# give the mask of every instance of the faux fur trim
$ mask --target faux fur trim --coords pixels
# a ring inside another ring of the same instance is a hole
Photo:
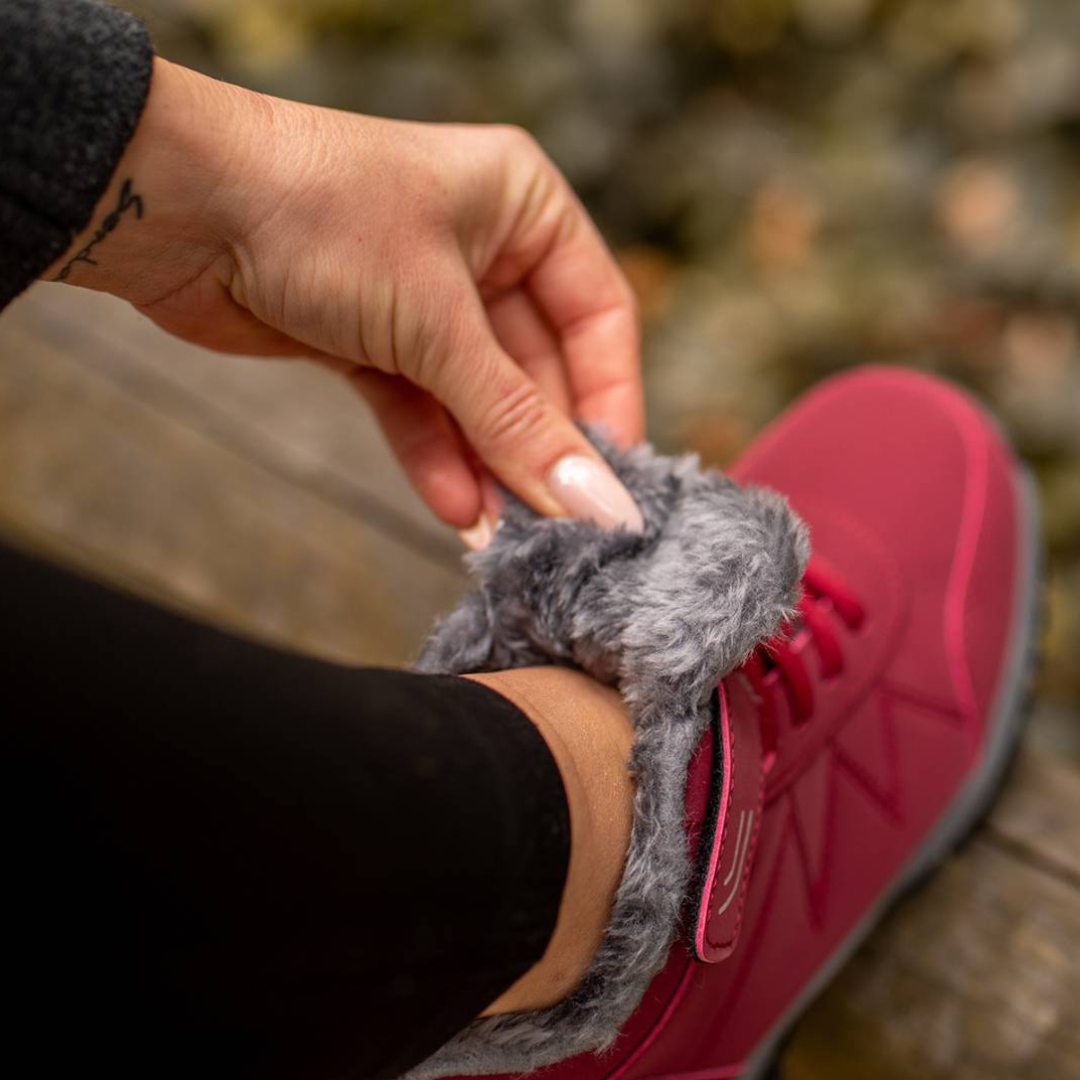
[[[636,733],[629,767],[635,775],[634,817],[627,861],[606,934],[582,983],[567,1000],[541,1011],[478,1019],[408,1074],[408,1080],[426,1080],[446,1076],[528,1072],[586,1051],[599,1051],[611,1045],[667,956],[686,892],[690,872],[683,826],[684,792],[689,760],[709,721],[711,696],[719,680],[741,663],[756,645],[776,633],[793,606],[809,550],[807,530],[780,495],[764,489],[740,487],[716,471],[702,472],[696,457],[663,457],[644,446],[618,453],[594,433],[590,436],[637,501],[646,523],[643,535],[608,531],[568,519],[542,519],[511,498],[490,547],[467,558],[480,583],[436,629],[420,655],[416,670],[432,673],[467,673],[541,664],[572,665],[621,690]]]

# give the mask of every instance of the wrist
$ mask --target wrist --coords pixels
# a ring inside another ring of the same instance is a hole
[[[239,131],[243,103],[236,99],[244,93],[156,57],[149,95],[140,122],[89,222],[43,277],[112,293],[138,304],[150,304],[181,287],[227,256],[236,230],[237,200],[229,197],[233,186],[226,183],[242,147]]]

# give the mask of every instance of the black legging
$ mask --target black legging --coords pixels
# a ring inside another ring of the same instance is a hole
[[[75,1076],[98,1071],[111,1077],[279,1080],[394,1077],[418,1062],[483,1009],[541,956],[554,925],[569,853],[569,821],[561,779],[544,742],[528,719],[500,695],[466,680],[341,667],[253,644],[88,582],[0,547],[0,641],[5,702],[0,782],[3,793],[2,1058],[24,1078]]]

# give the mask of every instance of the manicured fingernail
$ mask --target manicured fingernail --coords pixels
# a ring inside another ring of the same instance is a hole
[[[493,529],[486,515],[482,514],[475,524],[469,528],[458,532],[463,543],[473,551],[479,551],[485,549],[489,544],[493,535]]]
[[[641,512],[627,490],[605,465],[582,455],[568,455],[560,460],[549,473],[548,482],[551,492],[571,516],[607,528],[624,526],[633,532],[642,532],[644,525]]]

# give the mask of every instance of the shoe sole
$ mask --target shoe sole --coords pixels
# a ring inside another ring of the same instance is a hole
[[[777,1064],[783,1042],[800,1017],[827,986],[892,907],[939,866],[959,847],[990,809],[1013,758],[1026,716],[1030,681],[1035,666],[1040,610],[1042,552],[1039,540],[1039,518],[1033,482],[1027,470],[1018,466],[1016,475],[1021,513],[1021,572],[1018,576],[1013,610],[1019,613],[1009,648],[1008,659],[996,692],[984,755],[948,807],[940,821],[902,870],[818,971],[745,1063],[738,1080],[765,1080]]]

